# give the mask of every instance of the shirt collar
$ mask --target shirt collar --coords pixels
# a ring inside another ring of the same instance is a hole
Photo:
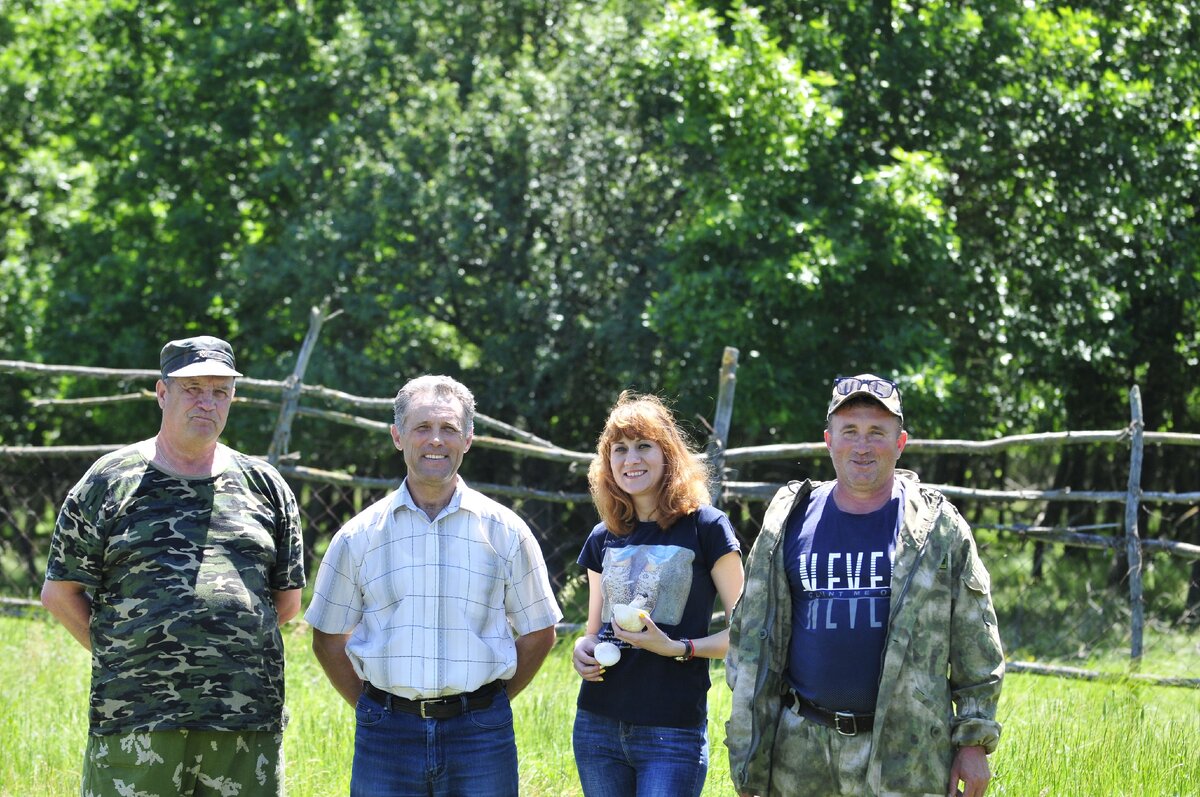
[[[414,511],[424,513],[417,505],[408,488],[407,477],[405,477],[400,487],[393,495],[389,509],[394,514],[402,510]],[[455,490],[447,506],[439,513],[439,517],[444,514],[451,514],[457,511],[461,506],[467,486],[460,474],[456,479]]]

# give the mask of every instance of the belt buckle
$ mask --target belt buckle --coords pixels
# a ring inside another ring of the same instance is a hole
[[[854,713],[837,711],[839,712],[834,712],[834,727],[838,734],[845,736],[854,736],[858,734],[857,723]],[[843,730],[842,720],[848,720],[850,730]]]
[[[427,713],[426,709],[427,705],[430,701],[426,700],[420,700],[419,703],[419,715],[422,719],[426,719],[426,720],[431,718]]]

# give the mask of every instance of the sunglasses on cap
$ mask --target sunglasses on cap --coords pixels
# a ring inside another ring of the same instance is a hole
[[[862,379],[855,377],[845,377],[839,376],[834,379],[834,390],[837,395],[845,396],[864,388],[873,395],[881,399],[890,398],[898,389],[896,384],[892,381],[879,378],[873,379]]]

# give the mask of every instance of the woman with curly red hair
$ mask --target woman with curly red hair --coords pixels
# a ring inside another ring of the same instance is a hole
[[[711,506],[706,468],[687,443],[670,410],[657,397],[625,391],[610,412],[589,470],[590,492],[601,519],[588,537],[578,560],[587,570],[589,602],[586,632],[574,645],[573,664],[582,679],[573,736],[576,763],[585,797],[699,796],[703,788],[708,766],[707,718],[708,660],[723,658],[728,647],[728,628],[709,633],[715,598],[719,596],[727,618],[742,589],[743,573],[738,540],[726,514]],[[633,631],[613,622],[615,606],[618,619],[631,614]],[[616,654],[605,643],[618,647],[619,661],[604,666]]]

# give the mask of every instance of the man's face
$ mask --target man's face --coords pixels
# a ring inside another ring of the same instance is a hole
[[[395,446],[403,453],[410,485],[438,490],[453,485],[464,455],[469,450],[472,438],[464,428],[464,409],[456,399],[442,399],[431,393],[415,395],[409,406],[401,429],[392,424],[391,431]]]
[[[907,433],[901,430],[899,419],[874,402],[851,405],[836,412],[829,420],[829,427],[825,433],[825,439],[836,473],[839,487],[855,497],[872,498],[890,488],[892,476],[907,439]]]
[[[160,433],[166,435],[173,444],[184,446],[208,445],[216,442],[226,425],[229,409],[235,393],[234,378],[219,376],[193,376],[159,380],[156,386],[156,393],[163,416]]]

